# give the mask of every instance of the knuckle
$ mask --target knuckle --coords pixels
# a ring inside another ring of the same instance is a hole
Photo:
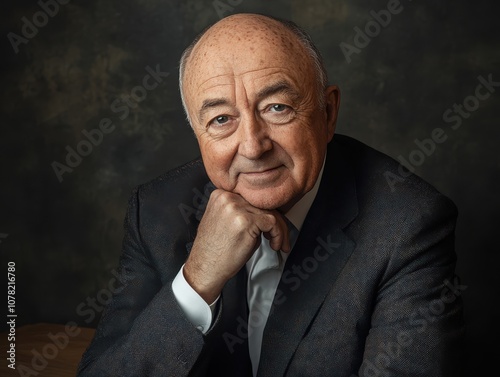
[[[225,204],[223,208],[226,214],[230,214],[233,215],[238,212],[238,207],[236,203],[232,202],[229,202]]]
[[[248,227],[249,223],[249,222],[248,218],[244,215],[240,213],[241,214],[236,214],[233,219],[233,222],[236,227],[243,229]]]
[[[272,214],[267,214],[266,217],[268,222],[270,226],[274,227],[278,222],[278,220],[276,216]]]
[[[227,204],[232,202],[233,201],[232,198],[233,195],[229,192],[221,190],[220,191],[219,189],[220,193],[218,193],[218,198],[217,198],[221,203],[222,204]]]
[[[208,200],[207,207],[207,208],[211,208],[217,205],[219,199],[220,193],[218,193],[215,191],[213,191],[210,195]]]

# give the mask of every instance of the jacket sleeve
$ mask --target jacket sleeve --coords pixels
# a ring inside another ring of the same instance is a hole
[[[81,377],[125,376],[176,376],[199,375],[194,372],[195,366],[204,346],[204,336],[187,319],[178,305],[173,294],[170,281],[163,284],[143,245],[139,228],[140,218],[138,190],[130,198],[125,224],[125,234],[120,265],[120,279],[122,286],[116,290],[102,317],[93,340],[84,354],[79,366],[77,375]]]
[[[460,358],[464,326],[462,316],[462,293],[466,288],[454,274],[456,258],[454,248],[454,232],[457,213],[454,204],[442,195],[437,195],[425,203],[425,208],[408,210],[404,219],[394,233],[399,235],[393,247],[388,253],[388,262],[380,283],[371,321],[371,328],[366,340],[363,361],[358,373],[359,377],[370,376],[455,377],[460,375]]]

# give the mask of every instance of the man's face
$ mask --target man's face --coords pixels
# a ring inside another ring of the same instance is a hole
[[[211,180],[218,188],[239,194],[253,206],[264,209],[288,209],[313,187],[323,164],[327,144],[333,136],[335,120],[338,104],[338,92],[336,87],[329,87],[325,94],[327,105],[324,109],[320,108],[318,98],[318,87],[313,67],[302,46],[286,30],[270,32],[261,26],[261,30],[253,27],[247,32],[236,30],[232,27],[214,34],[209,31],[194,50],[186,71],[184,83],[185,98],[194,131],[198,140],[205,168]]]

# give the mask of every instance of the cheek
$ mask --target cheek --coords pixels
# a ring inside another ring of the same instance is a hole
[[[202,142],[199,144],[205,168],[210,178],[217,187],[226,187],[228,184],[230,167],[233,159],[233,155],[229,149],[224,147],[221,143],[211,142]]]
[[[298,131],[286,139],[283,146],[286,152],[292,160],[294,165],[292,173],[296,181],[300,182],[304,185],[309,186],[315,182],[315,178],[322,166],[327,143],[327,138],[326,133],[318,129],[312,129],[309,125],[309,123],[299,125]]]
[[[309,123],[297,124],[295,132],[290,133],[283,139],[282,144],[284,148],[291,157],[298,162],[309,163],[319,158],[318,154],[322,154],[326,147],[327,141],[326,132],[322,132],[317,128],[312,128]]]

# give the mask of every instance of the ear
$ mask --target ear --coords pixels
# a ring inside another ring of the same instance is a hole
[[[330,142],[334,135],[337,121],[340,103],[340,89],[335,85],[329,85],[325,90],[325,106],[327,127],[328,137],[328,142]]]

